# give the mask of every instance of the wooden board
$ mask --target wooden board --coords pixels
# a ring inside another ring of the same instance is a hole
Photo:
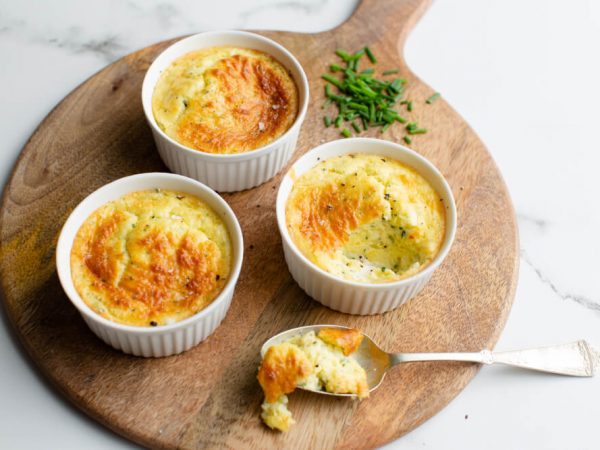
[[[404,434],[437,412],[461,391],[477,372],[478,366],[464,363],[415,363],[396,368],[371,398],[363,402],[335,399],[299,392],[291,395],[290,405],[298,424],[286,435],[269,431],[259,421],[261,390],[255,379],[261,344],[270,336],[288,328],[315,323],[343,324],[360,328],[390,351],[472,351],[493,347],[505,323],[513,298],[518,270],[518,239],[514,213],[505,185],[490,155],[473,131],[443,99],[427,107],[423,102],[433,91],[408,70],[401,53],[405,37],[428,4],[419,0],[364,0],[350,20],[335,30],[316,34],[264,32],[291,50],[305,67],[309,78],[312,98],[294,159],[321,142],[338,138],[339,130],[322,127],[322,83],[319,76],[333,60],[336,47],[355,50],[369,43],[384,68],[400,67],[408,82],[408,96],[417,104],[412,116],[431,132],[415,139],[413,147],[440,168],[451,185],[458,204],[459,225],[454,247],[425,290],[415,299],[392,313],[369,317],[349,316],[329,310],[307,297],[292,280],[286,268],[275,218],[275,196],[280,176],[253,190],[224,196],[238,216],[245,236],[245,260],[231,309],[219,329],[208,340],[186,354],[162,359],[135,358],[110,349],[91,333],[63,293],[55,273],[54,254],[58,232],[69,213],[87,194],[110,181],[133,173],[167,170],[158,157],[142,111],[140,92],[143,75],[154,57],[170,43],[160,43],[126,56],[95,75],[72,92],[44,120],[24,148],[5,191],[0,216],[0,279],[6,311],[27,351],[45,375],[82,410],[123,436],[148,446],[170,448],[359,448],[379,446]],[[366,134],[399,142],[404,132],[399,124],[382,135],[375,129]]]

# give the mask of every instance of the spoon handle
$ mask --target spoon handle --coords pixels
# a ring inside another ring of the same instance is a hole
[[[391,355],[392,365],[409,362],[426,361],[466,361],[487,364],[500,363],[540,371],[573,376],[588,377],[594,376],[595,367],[599,364],[598,355],[589,345],[586,341],[581,340],[573,343],[554,346],[513,351],[493,352],[487,350],[471,353],[399,353]]]

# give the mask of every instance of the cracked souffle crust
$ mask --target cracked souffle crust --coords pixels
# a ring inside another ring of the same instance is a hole
[[[297,86],[288,72],[278,61],[265,53],[255,50],[231,47],[211,47],[186,54],[174,61],[162,74],[155,88],[152,101],[153,113],[158,126],[170,137],[183,145],[199,151],[222,154],[247,152],[265,146],[283,135],[294,123],[298,110],[298,93]]]
[[[231,244],[227,228],[221,218],[201,200],[189,194],[165,190],[133,192],[102,206],[86,219],[76,235],[71,254],[71,270],[74,286],[85,303],[103,317],[123,324],[139,326],[153,326],[170,324],[187,318],[208,306],[224,288],[231,270]]]
[[[368,154],[349,154],[330,158],[321,162],[298,178],[294,183],[286,205],[286,224],[293,242],[306,257],[322,269],[341,278],[356,282],[373,283],[393,282],[414,275],[431,263],[440,250],[445,233],[445,204],[429,183],[412,168],[390,158]]]

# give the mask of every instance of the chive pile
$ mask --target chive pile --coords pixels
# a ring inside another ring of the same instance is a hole
[[[331,73],[322,74],[322,78],[327,82],[325,86],[325,100],[324,108],[333,103],[337,106],[337,114],[333,116],[326,115],[323,119],[325,127],[335,126],[337,128],[342,128],[342,123],[346,122],[347,126],[341,129],[340,134],[345,137],[351,137],[350,127],[357,135],[371,127],[380,127],[382,134],[395,122],[405,124],[409,121],[400,115],[395,108],[396,104],[405,105],[407,112],[412,112],[414,107],[413,101],[406,99],[402,100],[407,80],[398,77],[383,79],[376,78],[374,67],[359,70],[359,63],[363,55],[367,57],[372,64],[376,64],[377,60],[370,48],[366,46],[352,54],[340,49],[334,53],[341,58],[343,65],[331,64],[329,68]],[[410,122],[405,126],[407,134],[403,139],[408,145],[413,141],[408,135],[422,134],[428,131],[414,122]],[[389,69],[382,72],[383,77],[387,77],[398,73],[399,69]],[[436,92],[426,100],[427,105],[433,103],[440,95]],[[332,74],[342,74],[341,78]]]

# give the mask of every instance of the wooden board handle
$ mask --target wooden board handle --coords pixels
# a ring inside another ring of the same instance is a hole
[[[429,7],[431,0],[362,0],[350,18],[337,29],[345,31],[344,35],[358,35],[367,37],[380,36],[380,40],[388,40],[383,36],[398,35],[398,50],[401,55],[405,39],[416,23]]]

